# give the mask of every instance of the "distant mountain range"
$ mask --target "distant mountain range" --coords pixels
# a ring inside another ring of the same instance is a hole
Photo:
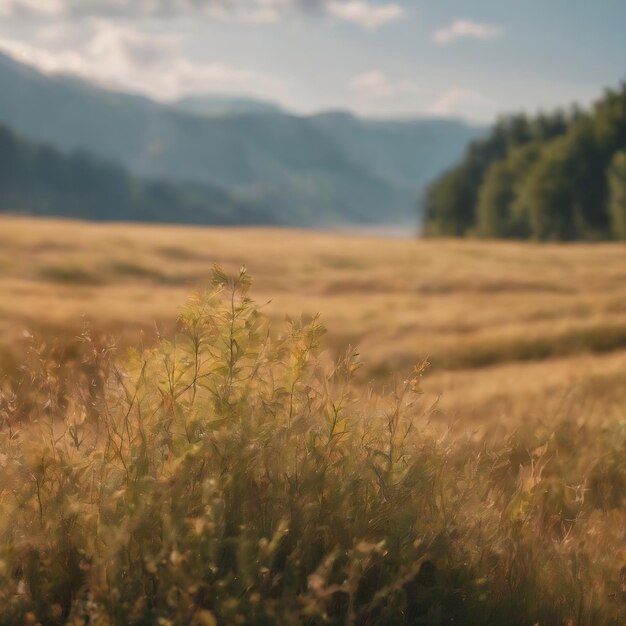
[[[417,202],[427,184],[459,159],[470,141],[483,136],[486,130],[457,121],[429,119],[398,121],[360,119],[347,113],[328,113],[307,117],[293,115],[270,103],[211,96],[190,97],[168,106],[143,97],[105,90],[74,78],[45,75],[0,53],[0,122],[33,141],[49,143],[63,152],[83,151],[126,167],[133,175],[179,184],[186,182],[222,190],[237,206],[245,206],[267,221],[288,225],[402,224],[415,221]]]
[[[262,207],[236,200],[229,193],[205,183],[180,183],[157,180],[140,179],[132,175],[122,167],[82,152],[62,153],[50,146],[22,139],[9,129],[0,124],[0,213],[14,213],[35,216],[58,216],[101,221],[133,221],[170,223],[231,225],[244,224],[275,224],[272,215]]]
[[[222,116],[243,114],[276,113],[284,113],[284,110],[278,105],[272,102],[264,101],[248,98],[235,98],[226,96],[206,95],[186,96],[175,103],[172,107],[181,112],[209,116]]]

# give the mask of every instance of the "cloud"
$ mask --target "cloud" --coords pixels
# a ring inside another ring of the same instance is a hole
[[[221,19],[235,18],[244,21],[275,21],[287,11],[297,7],[317,4],[322,0],[0,0],[0,16],[20,16],[43,17],[51,15],[76,18],[95,17],[111,19],[121,18],[154,17],[169,17],[194,14]]]
[[[397,4],[374,5],[360,0],[351,0],[343,2],[331,0],[325,4],[325,9],[328,15],[336,19],[356,25],[367,30],[375,30],[387,24],[401,19],[406,13],[403,7]]]
[[[46,73],[65,73],[75,75],[104,86],[144,93],[161,100],[172,100],[189,93],[217,92],[244,93],[257,89],[274,90],[282,88],[280,83],[263,76],[218,62],[194,62],[184,55],[181,43],[176,36],[147,34],[123,25],[115,24],[105,20],[92,20],[81,26],[83,40],[76,42],[75,34],[68,33],[65,42],[61,42],[57,32],[56,39],[44,31],[42,39],[37,45],[9,38],[0,38],[0,48],[17,60],[34,66]]]
[[[62,15],[66,8],[65,3],[61,0],[0,0],[0,16],[5,17],[11,17],[23,15],[39,15],[43,17],[49,17]]]
[[[415,93],[417,90],[417,85],[411,81],[405,80],[392,80],[386,74],[379,70],[372,70],[353,77],[349,83],[350,89],[354,92],[365,96],[379,98],[386,98],[404,94]]]
[[[466,38],[481,40],[491,40],[499,37],[503,34],[503,29],[497,25],[481,23],[467,20],[457,20],[448,26],[440,29],[435,32],[432,39],[439,45],[447,45],[459,39]]]
[[[227,21],[233,20],[254,23],[273,23],[278,21],[295,8],[300,3],[293,0],[218,0],[206,1],[199,0],[194,6],[203,8],[206,16]]]
[[[398,3],[375,4],[365,0],[131,0],[0,0],[0,17],[15,17],[26,16],[43,19],[52,16],[70,18],[81,18],[132,19],[149,17],[164,18],[193,15],[217,20],[263,23],[274,23],[295,12],[315,13],[353,24],[368,30],[373,30],[403,17],[405,10]]]
[[[465,118],[481,120],[490,120],[497,114],[499,107],[497,103],[483,94],[477,91],[460,87],[453,87],[440,96],[428,109],[428,112],[434,115],[447,117],[454,116]]]

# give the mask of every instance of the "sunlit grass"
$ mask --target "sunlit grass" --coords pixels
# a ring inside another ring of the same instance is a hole
[[[356,383],[361,361],[351,350],[333,363],[323,351],[325,333],[317,318],[275,325],[249,297],[250,280],[215,270],[210,291],[192,298],[183,311],[175,334],[160,334],[154,345],[121,357],[111,341],[96,340],[87,330],[71,342],[74,351],[63,356],[28,337],[27,368],[6,381],[0,397],[0,623],[13,624],[332,624],[566,624],[607,626],[625,621],[623,507],[626,494],[626,422],[617,409],[597,415],[590,390],[599,380],[576,388],[577,397],[566,411],[553,413],[549,402],[499,436],[439,426],[437,409],[423,392],[424,367],[418,363],[408,376],[387,380],[387,391],[379,396]],[[624,395],[624,383],[614,371],[611,386],[601,392],[614,404]]]
[[[407,372],[415,362],[427,359],[432,363],[423,387],[434,398],[443,392],[442,404],[455,416],[481,413],[480,422],[500,419],[490,381],[498,379],[512,405],[522,406],[527,400],[516,381],[531,379],[537,394],[563,394],[592,367],[600,371],[609,361],[626,350],[626,248],[619,244],[539,245],[501,242],[409,241],[276,229],[218,229],[81,223],[68,221],[16,219],[0,218],[0,353],[19,361],[22,331],[27,328],[39,335],[71,338],[81,333],[85,317],[96,333],[114,334],[121,346],[133,341],[139,328],[145,329],[145,342],[154,340],[154,327],[170,328],[190,290],[207,284],[213,262],[233,273],[244,264],[255,277],[255,295],[273,321],[281,321],[287,315],[322,314],[329,331],[328,346],[337,353],[354,344],[365,355],[360,382],[375,378],[382,384],[394,373]],[[469,370],[472,374],[471,404],[456,393],[457,384]],[[549,386],[538,363],[552,363]]]

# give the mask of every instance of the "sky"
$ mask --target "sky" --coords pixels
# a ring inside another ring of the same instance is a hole
[[[507,112],[547,110],[576,103],[585,106],[601,95],[603,89],[626,80],[626,0],[354,0],[0,0],[0,50],[43,71],[71,73],[109,87],[145,94],[167,102],[192,94],[228,94],[269,100],[300,114],[332,109],[347,109],[361,115],[378,117],[434,116],[457,117],[483,123]]]

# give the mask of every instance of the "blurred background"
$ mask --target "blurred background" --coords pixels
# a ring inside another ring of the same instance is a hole
[[[127,346],[137,341],[137,329],[171,328],[181,305],[193,289],[206,285],[214,262],[233,272],[245,264],[256,281],[257,297],[274,317],[322,312],[333,351],[358,343],[368,358],[367,375],[379,381],[428,357],[433,391],[447,390],[450,403],[476,393],[476,404],[464,402],[453,410],[497,414],[520,395],[541,399],[588,369],[615,372],[626,358],[626,255],[617,240],[626,238],[626,91],[624,77],[626,5],[621,0],[544,2],[355,0],[0,0],[0,213],[0,342],[3,362],[15,370],[25,352],[24,328],[64,355],[85,324]],[[527,241],[586,241],[575,246],[539,245]]]
[[[380,226],[380,232],[414,234],[422,225],[425,188],[461,160],[470,142],[489,136],[491,125],[503,114],[525,113],[529,123],[541,112],[553,122],[542,129],[513,129],[516,143],[562,135],[574,112],[585,110],[610,87],[618,89],[623,76],[625,6],[618,0],[521,3],[443,1],[437,2],[347,0],[0,0],[0,159],[0,210],[93,219],[219,224],[264,224],[323,227]]]

